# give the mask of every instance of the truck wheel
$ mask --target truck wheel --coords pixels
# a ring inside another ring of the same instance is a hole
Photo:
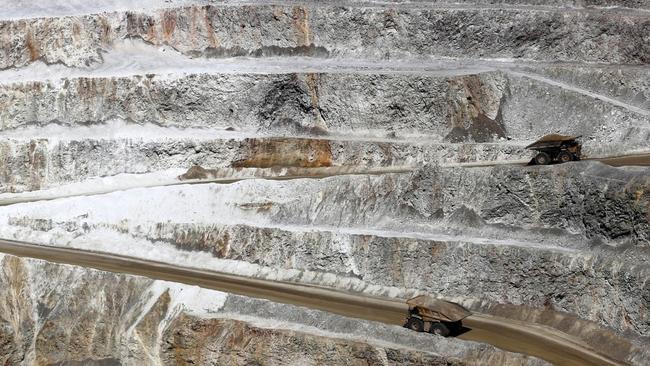
[[[424,324],[422,320],[416,318],[410,317],[407,322],[405,326],[405,327],[418,332],[422,332],[424,328]]]
[[[564,163],[569,162],[573,160],[572,156],[569,152],[563,151],[559,153],[557,158],[560,163]]]
[[[445,337],[449,336],[450,332],[449,328],[444,324],[443,323],[435,322],[431,323],[431,324],[429,332],[433,334],[434,334]]]
[[[551,161],[550,155],[544,152],[541,152],[537,154],[534,159],[536,164],[539,165],[546,165],[550,163]]]
[[[450,335],[455,336],[460,334],[462,330],[462,322],[460,321],[455,321],[457,322],[453,322],[445,323],[450,332]]]

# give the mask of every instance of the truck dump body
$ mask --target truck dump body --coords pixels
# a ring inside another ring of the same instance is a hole
[[[527,146],[526,149],[538,151],[538,153],[532,160],[530,164],[543,165],[554,163],[565,163],[571,161],[578,161],[581,157],[581,144],[576,140],[581,136],[574,136],[555,134],[551,134],[544,136],[535,142]]]
[[[551,147],[558,147],[565,143],[577,140],[581,136],[574,136],[555,134],[550,134],[544,136],[533,143],[527,146],[526,145],[526,149],[536,150]]]
[[[410,309],[417,308],[424,317],[447,322],[456,322],[468,317],[472,313],[463,307],[455,303],[435,298],[425,295],[421,295],[410,299],[406,301]]]

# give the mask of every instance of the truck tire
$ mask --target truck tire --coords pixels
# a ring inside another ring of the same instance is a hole
[[[445,337],[449,336],[450,332],[449,328],[444,324],[439,322],[432,322],[430,326],[430,330],[429,331],[430,333]]]
[[[544,152],[541,152],[537,154],[534,159],[536,164],[539,165],[547,165],[551,162],[551,158],[550,155]]]
[[[573,160],[572,154],[566,151],[562,151],[558,154],[557,159],[559,163],[564,163],[569,162]]]
[[[424,325],[423,321],[417,318],[411,317],[406,321],[405,327],[410,329],[414,331],[421,332],[424,330]]]
[[[456,336],[460,334],[461,334],[463,328],[462,323],[461,321],[457,321],[455,322],[451,322],[445,323],[445,324],[449,330],[451,336]]]

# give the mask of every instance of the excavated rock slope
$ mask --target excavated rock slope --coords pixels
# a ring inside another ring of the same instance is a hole
[[[524,147],[546,133],[582,135],[584,159],[650,152],[650,7],[642,0],[514,0],[492,1],[315,1],[239,2],[204,0],[87,2],[50,0],[39,5],[0,1],[0,97],[0,237],[105,252],[261,278],[319,285],[368,295],[404,298],[422,293],[457,301],[474,311],[520,320],[558,331],[621,363],[650,364],[650,265],[650,170],[646,167],[613,167],[594,160],[547,166],[524,166],[534,155]],[[540,365],[545,361],[479,343],[415,333],[395,326],[345,318],[303,308],[138,277],[3,255],[0,276],[0,365],[322,364],[453,365],[471,364]],[[270,177],[297,173],[301,178],[284,181],[261,179],[209,184],[206,178]]]
[[[486,345],[467,343],[461,347],[452,341],[425,336],[395,327],[361,322],[306,309],[244,298],[198,288],[142,278],[7,256],[2,256],[0,316],[3,320],[0,329],[0,361],[6,365],[29,364],[131,365],[154,364],[172,365],[185,364],[288,364],[322,363],[340,365],[354,363],[437,365],[459,365],[496,362],[508,365],[528,364],[541,365],[546,363],[519,355],[498,350]]]

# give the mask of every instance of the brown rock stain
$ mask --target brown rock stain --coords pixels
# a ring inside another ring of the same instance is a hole
[[[99,38],[102,43],[102,44],[107,45],[111,43],[112,43],[112,27],[108,20],[104,17],[99,17],[100,26],[99,33]]]
[[[313,139],[283,138],[274,138],[262,139],[250,138],[244,140],[240,146],[242,158],[233,162],[231,167],[244,167],[249,168],[253,167],[262,168],[267,168],[276,166],[287,167],[327,167],[332,166],[332,154],[329,140]]]
[[[78,39],[80,38],[81,28],[79,24],[75,22],[72,27],[73,35],[74,39]]]
[[[171,302],[171,297],[169,294],[169,290],[162,293],[147,313],[137,325],[135,330],[142,345],[149,352],[155,348],[159,338],[158,329],[159,324],[161,323],[166,316]]]
[[[9,350],[9,353],[0,355],[6,360],[5,365],[20,364],[25,355],[25,353],[32,341],[33,334],[32,330],[34,325],[31,316],[33,309],[33,305],[29,296],[31,292],[28,281],[29,274],[24,264],[22,259],[12,256],[6,256],[1,260],[2,272],[2,276],[0,276],[0,319],[4,326],[0,327],[0,346],[4,346],[5,342],[11,342],[12,346],[8,349],[4,347],[0,348],[5,351]]]
[[[227,330],[225,327],[226,320],[216,319],[192,321],[195,319],[182,313],[167,329],[173,329],[172,334],[168,335],[165,340],[166,349],[163,352],[167,353],[173,365],[200,365],[208,363],[206,357],[209,352],[212,343],[217,339],[221,343],[226,343]]]
[[[307,364],[339,366],[398,364],[421,365],[455,365],[461,362],[450,362],[438,356],[432,356],[414,351],[376,348],[363,342],[317,336],[297,331],[259,328],[241,321],[221,319],[202,319],[183,314],[174,321],[173,326],[166,332],[164,341],[165,347],[161,353],[165,364],[188,365],[216,364],[221,365],[238,365]],[[387,354],[390,359],[386,364]]]
[[[318,88],[319,80],[319,74],[315,73],[307,73],[305,77],[305,81],[308,88],[308,93],[310,97],[312,106],[315,111],[317,111],[316,115],[318,120],[318,124],[323,128],[324,120],[320,112],[319,99],[319,86]]]
[[[172,37],[177,24],[177,17],[174,11],[165,11],[163,14],[162,26],[163,40],[166,41],[171,41]]]
[[[26,35],[25,42],[26,47],[29,51],[30,61],[34,61],[38,59],[40,57],[40,53],[39,46],[34,39],[31,31],[28,31]]]
[[[221,46],[221,45],[216,35],[212,21],[208,15],[204,15],[204,22],[206,29],[206,33],[208,40],[209,45],[214,48],[217,48]]]
[[[216,228],[194,227],[184,229],[174,230],[172,237],[173,244],[180,248],[187,250],[200,250],[212,253],[215,257],[222,258],[226,258],[230,252],[230,234],[226,231],[222,232]]]
[[[431,247],[431,257],[433,258],[437,258],[441,256],[445,253],[447,248],[446,245],[439,243],[433,243]]]
[[[312,37],[310,30],[309,23],[309,17],[307,9],[301,6],[294,6],[292,10],[292,16],[295,29],[296,39],[296,46],[308,46],[313,42]]]
[[[184,180],[201,179],[205,179],[209,177],[210,171],[198,165],[194,165],[185,173],[180,176],[179,175],[179,179]]]

